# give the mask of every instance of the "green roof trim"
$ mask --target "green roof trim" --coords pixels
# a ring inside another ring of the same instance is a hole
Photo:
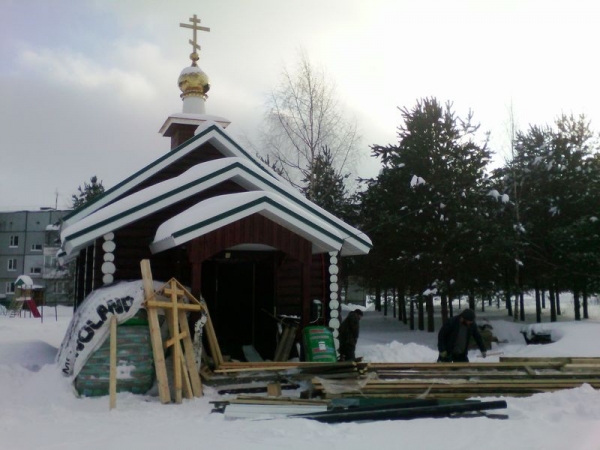
[[[341,225],[313,207],[310,203],[308,204],[302,202],[270,180],[271,175],[267,178],[263,178],[258,174],[250,170],[238,161],[232,164],[203,177],[181,186],[136,206],[72,234],[65,238],[65,242],[71,241],[79,237],[134,213],[175,195],[229,171],[238,168],[250,175],[257,178],[269,186],[275,191],[302,208],[306,208],[312,213],[335,228],[341,231],[349,237],[353,237],[368,248],[372,248],[372,245],[359,237],[351,234]]]
[[[218,133],[258,167],[270,176],[271,176],[260,164],[256,163],[255,159],[250,155],[226,134],[223,131],[218,125],[213,124],[198,134],[173,149],[168,153],[164,155],[130,176],[91,201],[67,214],[63,218],[63,220],[67,220],[78,213],[95,204],[107,196],[113,193],[120,188],[149,170],[155,167],[181,150],[212,131],[216,131]]]
[[[171,197],[194,186],[216,177],[230,170],[234,166],[229,166],[212,173],[206,176],[193,181],[154,198],[104,220],[94,224],[69,236],[65,240],[65,242],[72,240],[118,220],[125,217],[170,197]]]
[[[316,225],[304,217],[279,204],[268,197],[263,197],[225,212],[193,225],[187,227],[172,234],[174,238],[180,237],[191,232],[209,225],[236,214],[252,208],[261,204],[266,203],[282,211],[312,228],[327,236],[331,239],[343,245],[344,240],[332,233],[319,226]]]

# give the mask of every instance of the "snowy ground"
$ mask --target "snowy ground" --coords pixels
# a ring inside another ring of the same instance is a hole
[[[54,317],[54,308],[46,309],[44,324],[38,319],[0,317],[0,450],[23,450],[168,449],[183,448],[261,450],[268,449],[305,450],[309,445],[316,449],[417,449],[456,450],[460,449],[513,450],[600,450],[600,393],[585,385],[576,389],[518,399],[506,398],[509,409],[498,411],[510,415],[509,420],[474,419],[421,419],[409,421],[388,421],[329,425],[301,419],[253,420],[230,420],[219,414],[211,414],[211,401],[220,397],[208,388],[203,399],[185,400],[182,405],[161,405],[156,397],[118,394],[116,410],[109,411],[107,397],[77,399],[53,362],[71,316],[69,308],[59,308],[57,321]],[[478,312],[478,322],[489,320],[498,338],[507,342],[493,347],[492,351],[508,356],[600,356],[600,307],[596,299],[590,309],[591,319],[578,323],[573,322],[571,302],[563,300],[563,315],[558,323],[548,324],[548,311],[544,312],[544,326],[558,342],[542,346],[526,346],[520,331],[522,324],[516,324],[501,311],[488,307],[485,313]],[[408,362],[433,361],[438,357],[435,348],[436,334],[410,330],[396,319],[368,310],[363,320],[357,353],[372,361]],[[481,360],[476,351],[469,354],[472,361],[498,361],[498,356]]]

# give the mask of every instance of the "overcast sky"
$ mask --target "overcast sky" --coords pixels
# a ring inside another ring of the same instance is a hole
[[[284,64],[293,64],[299,48],[303,48],[315,63],[323,65],[337,86],[339,96],[349,115],[356,117],[361,130],[364,158],[360,176],[375,176],[379,163],[369,157],[369,145],[395,143],[400,117],[397,107],[412,107],[419,98],[434,96],[443,102],[453,101],[456,112],[463,117],[472,108],[476,122],[493,133],[492,149],[503,159],[508,111],[511,104],[519,126],[552,123],[561,112],[588,115],[595,130],[600,129],[600,105],[597,62],[600,40],[599,3],[592,0],[479,0],[465,1],[443,0],[201,0],[0,0],[0,210],[33,209],[44,206],[67,208],[78,186],[95,174],[108,189],[169,150],[170,142],[157,132],[170,113],[182,112],[176,78],[189,61],[191,31],[178,27],[195,13],[212,32],[199,34],[199,42],[202,47],[200,66],[212,80],[206,113],[227,117],[233,123],[228,129],[240,140],[253,139],[269,91],[275,86]]]

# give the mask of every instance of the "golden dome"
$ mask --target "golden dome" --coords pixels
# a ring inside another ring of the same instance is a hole
[[[181,73],[178,80],[178,86],[182,92],[181,97],[183,98],[189,96],[199,96],[205,99],[207,98],[207,93],[210,88],[209,79],[206,73],[203,72],[195,63],[194,59],[192,57],[192,66],[185,68]]]

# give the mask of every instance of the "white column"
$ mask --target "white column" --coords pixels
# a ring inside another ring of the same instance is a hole
[[[339,300],[339,294],[338,277],[339,269],[337,263],[338,263],[337,252],[331,252],[329,255],[329,267],[330,297],[328,307],[329,305],[329,315],[330,319],[328,325],[333,331],[334,340],[336,351],[339,349],[339,330],[340,324],[339,309],[340,305]]]
[[[108,285],[114,282],[114,274],[116,269],[114,263],[114,251],[116,247],[114,240],[114,233],[111,232],[104,235],[104,242],[102,246],[104,253],[103,259],[104,261],[101,267],[101,270],[103,274],[103,281],[104,285]]]

